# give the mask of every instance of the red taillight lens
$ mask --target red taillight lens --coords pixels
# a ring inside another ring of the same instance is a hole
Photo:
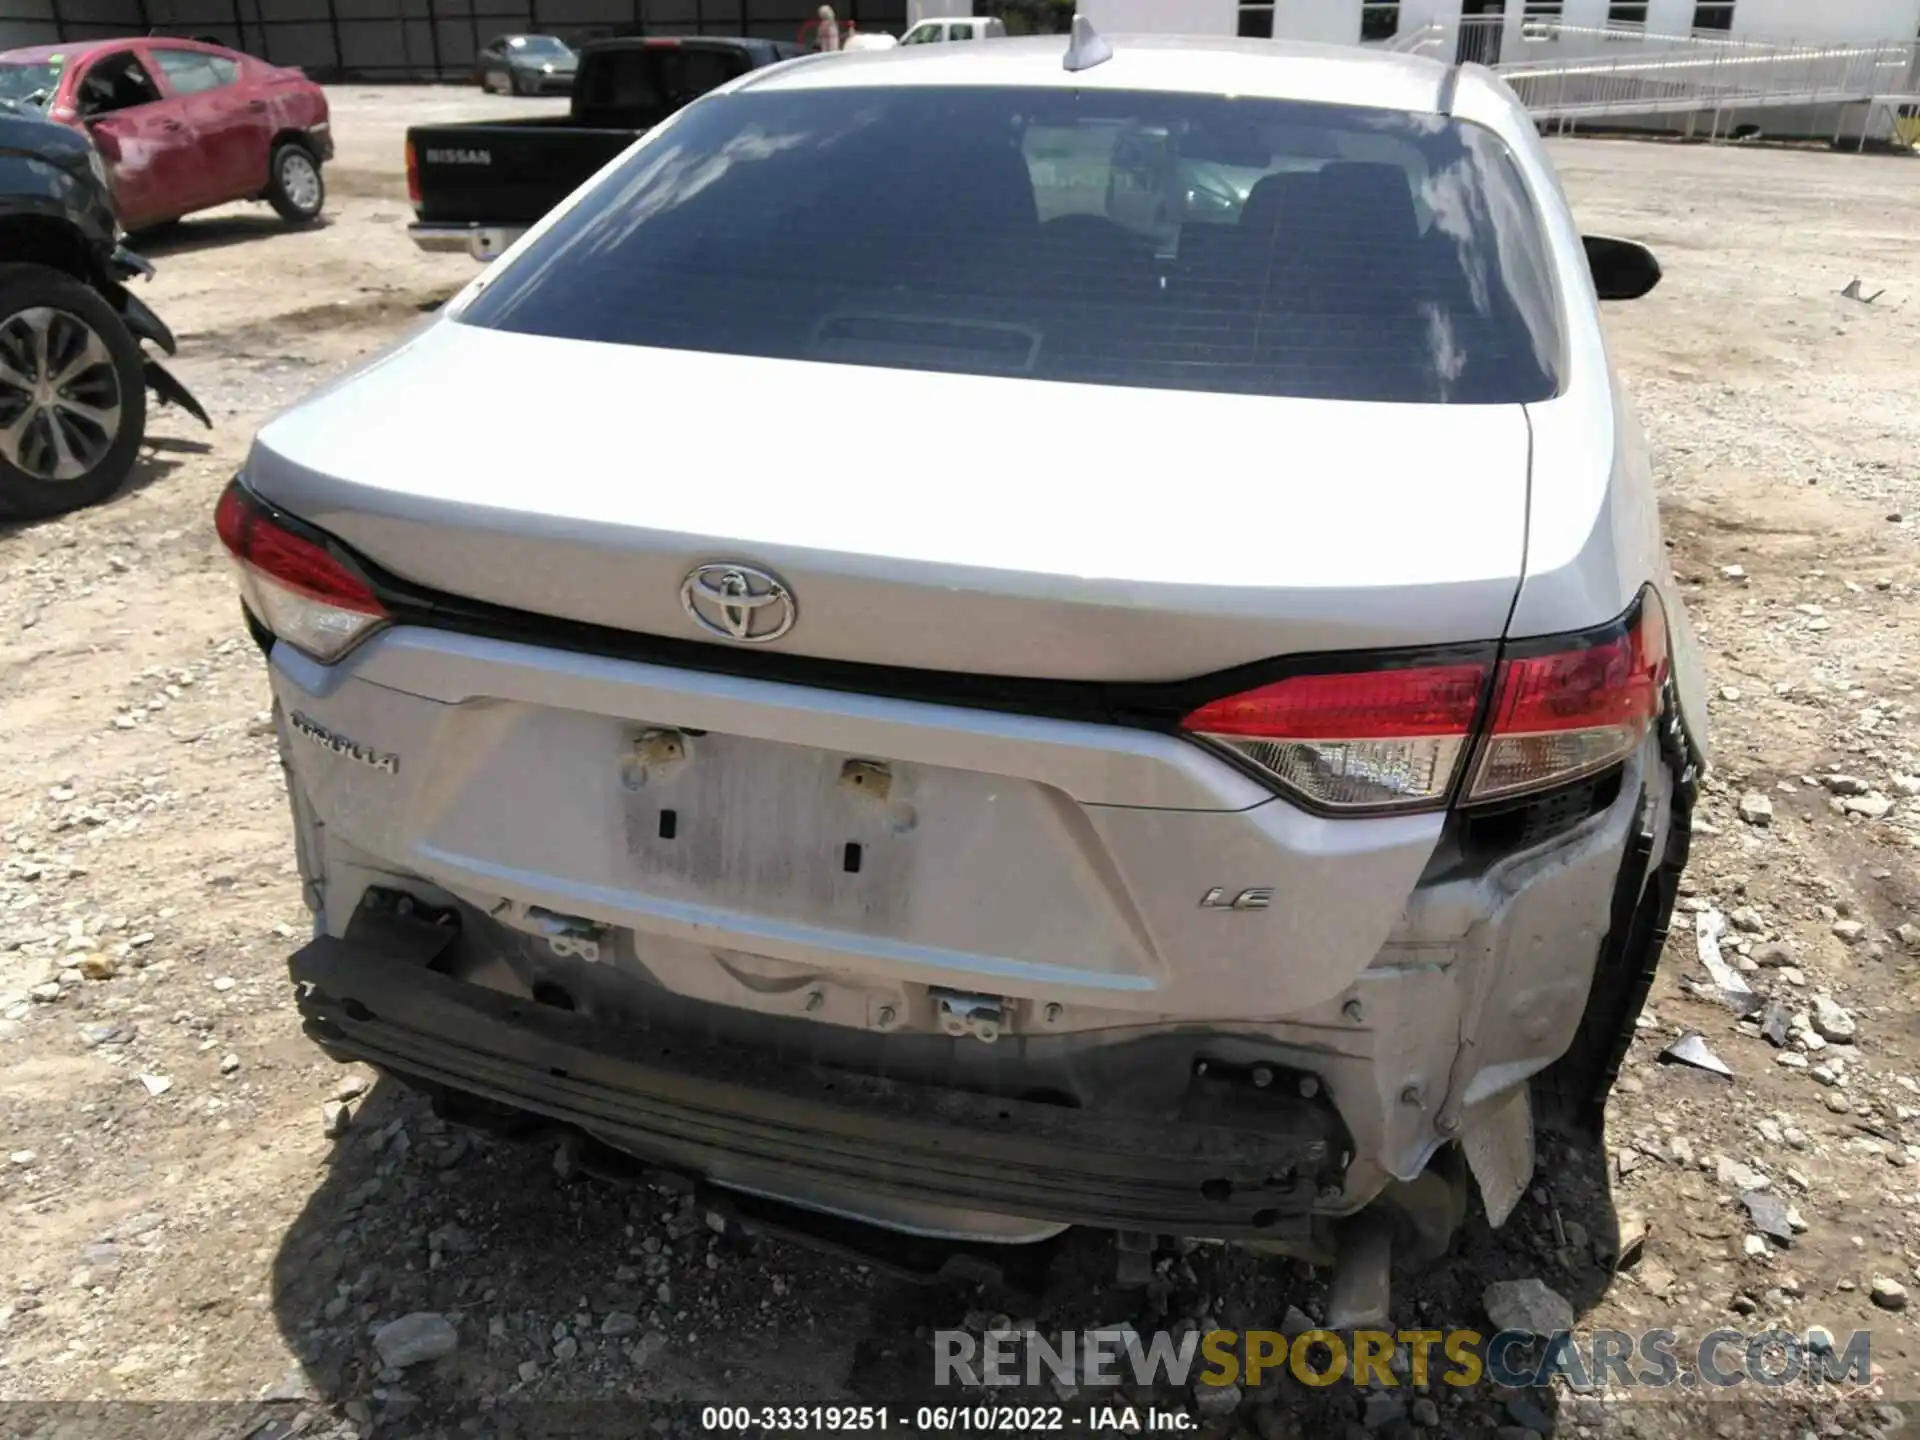
[[[1453,795],[1461,772],[1480,741],[1462,803],[1475,804],[1546,790],[1598,772],[1632,755],[1660,711],[1668,672],[1667,631],[1658,596],[1650,588],[1630,616],[1602,639],[1550,644],[1500,661],[1393,665],[1358,671],[1299,675],[1209,703],[1183,718],[1183,730],[1233,751],[1315,808],[1339,812],[1433,808]],[[1480,707],[1492,688],[1484,719]]]
[[[405,169],[407,189],[410,202],[417,206],[421,203],[422,193],[417,154],[413,140],[407,139],[405,146]]]
[[[333,662],[387,621],[388,614],[366,581],[332,556],[324,547],[278,524],[237,479],[225,489],[216,508],[216,531],[239,567],[242,598],[254,615],[271,633],[321,662]]]
[[[1489,722],[1489,735],[1466,798],[1472,803],[1547,788],[1592,774],[1627,757],[1640,744],[1660,710],[1669,666],[1665,619],[1656,594],[1647,591],[1633,623],[1621,634],[1577,648],[1509,659],[1503,663]]]
[[[1181,721],[1184,730],[1233,749],[1316,806],[1340,810],[1421,807],[1445,801],[1472,737],[1474,722],[1491,674],[1490,661],[1457,664],[1387,668],[1348,673],[1300,675],[1204,705]]]

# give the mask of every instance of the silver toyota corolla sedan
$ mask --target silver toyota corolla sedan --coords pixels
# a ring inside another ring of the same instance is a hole
[[[1474,1180],[1498,1224],[1526,1185],[1536,1119],[1591,1125],[1617,1071],[1669,923],[1704,746],[1701,664],[1666,563],[1644,439],[1609,362],[1596,300],[1644,295],[1660,270],[1637,244],[1581,236],[1529,118],[1492,73],[1408,57],[1266,42],[1107,38],[1077,35],[803,59],[746,75],[653,129],[407,340],[268,424],[217,514],[270,675],[315,936],[290,959],[308,1032],[333,1057],[374,1062],[466,1120],[532,1119],[782,1213],[974,1241],[1036,1242],[1068,1226],[1249,1241],[1340,1264],[1335,1290],[1365,1296],[1386,1255],[1445,1249]]]

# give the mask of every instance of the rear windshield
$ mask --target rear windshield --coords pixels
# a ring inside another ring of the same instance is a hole
[[[574,92],[574,110],[614,113],[638,127],[655,123],[735,77],[748,67],[744,59],[730,49],[654,45],[610,47],[594,54]]]
[[[1095,90],[904,87],[743,93],[704,100],[633,155],[476,297],[461,319],[498,330],[639,346],[1162,388],[1399,402],[1514,403],[1555,394],[1560,350],[1555,296],[1536,215],[1510,157],[1490,131],[1438,117],[1289,102]]]

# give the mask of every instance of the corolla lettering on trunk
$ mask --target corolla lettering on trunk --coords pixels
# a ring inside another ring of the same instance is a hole
[[[329,730],[301,712],[293,711],[289,718],[294,731],[313,743],[331,752],[388,774],[397,774],[399,759],[398,754],[380,752]]]

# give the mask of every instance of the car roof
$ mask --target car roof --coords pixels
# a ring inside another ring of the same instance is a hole
[[[1334,45],[1208,37],[1113,34],[1111,58],[1088,69],[1068,71],[1061,65],[1068,38],[1063,35],[1005,38],[973,46],[919,46],[827,56],[829,63],[803,63],[771,69],[742,86],[754,90],[969,85],[1165,91],[1297,100],[1437,114],[1450,66],[1419,56]]]
[[[0,61],[23,63],[42,63],[57,59],[69,60],[101,50],[124,46],[142,37],[130,37],[126,39],[93,40],[62,44],[51,44],[19,48],[0,51]]]
[[[227,47],[210,44],[184,36],[150,34],[117,38],[89,40],[64,44],[51,44],[0,51],[0,61],[23,63],[43,63],[57,58],[69,61],[100,52],[124,49],[132,46],[157,44],[169,48],[187,48],[210,54],[240,54]]]

